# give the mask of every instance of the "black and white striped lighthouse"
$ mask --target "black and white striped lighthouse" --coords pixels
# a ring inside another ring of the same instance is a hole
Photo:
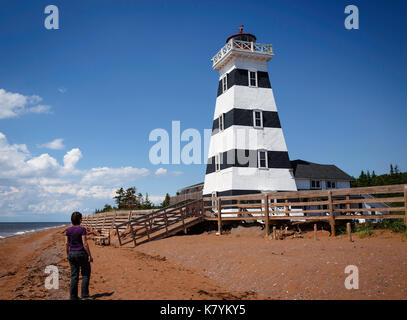
[[[219,71],[219,84],[208,156],[208,161],[203,190],[203,196],[226,196],[278,191],[297,191],[296,183],[292,172],[288,153],[273,94],[267,69],[267,64],[273,57],[272,45],[257,43],[254,35],[243,32],[243,26],[240,26],[240,33],[230,36],[226,41],[226,45],[212,58],[213,68]]]

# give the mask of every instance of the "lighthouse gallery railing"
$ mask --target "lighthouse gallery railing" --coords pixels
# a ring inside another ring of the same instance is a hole
[[[232,50],[243,51],[247,51],[265,54],[273,56],[272,45],[270,44],[263,44],[251,42],[237,40],[231,39],[216,55],[212,58],[213,66],[219,61],[229,52]]]

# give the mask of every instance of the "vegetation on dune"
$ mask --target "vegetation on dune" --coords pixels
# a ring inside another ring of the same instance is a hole
[[[351,183],[351,187],[363,187],[387,185],[407,184],[407,172],[401,172],[397,165],[390,164],[390,169],[388,174],[376,175],[375,171],[370,172],[369,170],[365,171],[362,170],[360,175]],[[384,219],[376,223],[372,223],[368,222],[359,224],[352,224],[352,231],[358,234],[360,238],[370,237],[374,235],[374,230],[389,230],[395,233],[401,233],[407,236],[407,229],[402,219]],[[402,197],[404,193],[399,193],[395,194],[385,194],[373,195],[377,198],[395,196]],[[346,226],[343,225],[338,227],[337,234],[340,235],[344,235],[347,233]],[[395,207],[403,207],[404,203],[389,203],[390,206]],[[392,214],[404,214],[404,211],[396,212],[396,211]],[[377,215],[374,219],[378,219]]]
[[[144,196],[140,193],[137,194],[136,187],[132,187],[125,189],[122,187],[116,190],[116,194],[113,198],[117,206],[112,206],[106,203],[103,209],[96,209],[95,212],[96,213],[108,212],[118,210],[139,210],[160,208],[160,206],[154,206],[152,202],[149,199],[148,193]]]
[[[374,236],[374,231],[381,230],[388,230],[393,233],[398,233],[402,234],[407,237],[407,228],[404,224],[403,219],[384,219],[376,223],[369,222],[357,224],[352,224],[352,233],[356,233],[360,238],[364,238]],[[338,226],[336,234],[339,235],[346,235],[347,233],[346,225]]]

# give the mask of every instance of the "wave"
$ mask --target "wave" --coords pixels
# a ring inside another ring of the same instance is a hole
[[[56,228],[68,225],[66,224],[60,224],[62,225],[51,226],[35,228],[36,229],[30,229],[14,231],[11,232],[3,231],[1,236],[0,234],[0,239],[4,239],[9,237],[23,235],[29,233],[46,230],[49,229]]]

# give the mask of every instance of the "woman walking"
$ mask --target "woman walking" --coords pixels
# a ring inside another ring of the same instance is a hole
[[[86,229],[80,225],[82,221],[82,214],[79,212],[72,212],[71,218],[72,226],[67,229],[65,238],[66,250],[71,270],[70,293],[70,300],[79,300],[78,293],[79,272],[81,271],[82,278],[81,289],[81,299],[89,299],[89,283],[91,271],[91,267],[90,262],[94,262],[93,261],[87,241],[86,234]]]

